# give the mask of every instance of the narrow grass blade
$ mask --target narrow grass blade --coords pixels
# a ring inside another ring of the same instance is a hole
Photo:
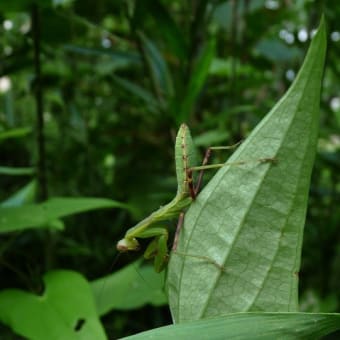
[[[286,340],[309,339],[318,339],[335,331],[340,329],[340,314],[323,314],[301,313],[238,313],[224,316],[163,327],[155,329],[125,338],[123,339],[136,339],[140,340],[145,339],[151,340],[152,339],[194,339],[207,340],[214,339],[263,340],[282,339]]]

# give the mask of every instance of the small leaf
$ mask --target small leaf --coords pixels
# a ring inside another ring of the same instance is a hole
[[[45,202],[38,204],[32,204],[16,207],[0,207],[0,233],[12,231],[23,230],[29,228],[48,227],[48,222],[65,216],[96,209],[107,208],[127,208],[127,206],[119,202],[107,199],[95,198],[53,198]]]
[[[237,6],[238,16],[242,17],[263,9],[264,4],[264,0],[254,0],[247,3],[239,1],[234,4],[232,2],[226,1],[220,2],[214,9],[212,15],[212,19],[214,23],[215,23],[225,30],[230,30],[232,26],[233,14],[233,6]],[[259,13],[258,16],[262,14],[263,13]]]
[[[276,39],[268,40],[263,40],[259,42],[255,48],[255,53],[262,55],[272,62],[288,62],[293,59],[300,57],[301,51],[296,47],[291,47]]]
[[[141,59],[139,55],[133,52],[117,51],[113,51],[109,49],[102,49],[88,48],[71,44],[67,44],[63,46],[65,51],[84,56],[96,56],[100,57],[106,55],[104,56],[109,56],[114,63],[116,69],[126,68],[141,64]]]
[[[309,339],[318,339],[333,332],[340,329],[340,314],[284,313],[238,313],[219,317],[206,319],[158,328],[131,336],[123,339],[165,339],[169,340],[188,339],[198,339],[202,340],[219,339],[242,339],[263,340],[282,339],[286,340]]]
[[[166,62],[161,53],[153,42],[140,32],[139,36],[141,40],[144,53],[146,61],[150,70],[151,75],[156,92],[158,97],[161,102],[165,101],[173,96],[173,87],[171,74],[169,70]]]
[[[194,66],[185,94],[181,102],[179,112],[177,118],[178,122],[182,122],[188,120],[198,96],[200,93],[205,83],[208,76],[212,61],[215,54],[215,40],[212,38],[206,45],[202,51]]]
[[[198,136],[194,136],[194,142],[195,146],[200,147],[198,146],[206,147],[206,148],[211,146],[212,145],[222,145],[222,143],[226,141],[229,136],[228,132],[216,129],[214,130],[210,130],[203,133]]]
[[[295,81],[285,95],[230,158],[230,162],[245,161],[244,165],[222,167],[190,207],[186,215],[184,226],[181,231],[177,252],[172,253],[168,270],[169,301],[173,317],[175,322],[204,318],[227,313],[251,311],[276,312],[297,311],[298,280],[303,232],[311,173],[314,160],[318,132],[320,91],[326,47],[326,34],[323,20],[312,42],[304,63]],[[259,159],[275,157],[277,164],[261,163]]]
[[[53,3],[52,1],[40,0],[34,0],[36,1],[30,0],[13,0],[10,2],[0,2],[0,11],[5,12],[10,12],[14,11],[23,12],[29,10],[33,4],[37,4],[39,6],[46,7],[51,6],[52,8]]]
[[[53,339],[106,339],[104,331],[98,318],[89,283],[78,273],[70,271],[54,271],[46,274],[44,280],[46,289],[42,296],[35,295],[21,290],[13,289],[4,290],[0,292],[0,319],[4,324],[8,326],[16,333],[26,338],[38,340]]]
[[[114,76],[113,79],[116,83],[118,85],[125,89],[127,91],[128,91],[133,95],[141,99],[146,103],[153,108],[159,107],[158,106],[158,104],[154,97],[150,92],[139,86],[127,80],[117,76]]]
[[[35,170],[34,168],[30,167],[21,168],[15,167],[0,166],[0,175],[6,175],[17,176],[30,175],[34,174]]]
[[[20,206],[26,203],[33,203],[36,195],[37,182],[34,179],[27,184],[9,197],[8,199],[2,202],[0,206],[3,207]]]
[[[166,48],[176,55],[179,60],[183,60],[186,58],[187,48],[183,32],[178,26],[170,14],[167,7],[161,1],[149,0],[143,1],[137,1],[135,5],[134,18],[135,25],[139,27],[143,27],[149,16],[153,19],[154,23],[153,27],[154,27],[158,30],[154,33],[162,37],[166,44]]]
[[[22,128],[18,128],[2,131],[0,133],[0,142],[7,139],[23,137],[31,133],[32,129],[28,127],[24,127]]]
[[[168,303],[163,289],[164,285],[164,273],[156,273],[151,265],[141,266],[141,261],[137,261],[110,275],[94,281],[91,284],[95,298],[99,315],[103,315],[112,310],[129,310],[139,308],[146,304],[151,304],[156,306],[160,306]]]

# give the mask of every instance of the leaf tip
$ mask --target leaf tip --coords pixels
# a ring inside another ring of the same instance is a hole
[[[322,39],[326,41],[326,22],[324,13],[322,13],[319,24],[318,28],[316,32],[315,37],[318,36],[322,36]]]

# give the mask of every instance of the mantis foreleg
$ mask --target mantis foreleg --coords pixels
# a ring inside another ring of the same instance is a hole
[[[159,227],[152,227],[154,228],[147,229],[139,235],[139,238],[154,238],[149,244],[144,253],[144,258],[149,259],[154,258],[154,267],[156,272],[161,272],[167,264],[168,256],[168,249],[167,245],[168,237],[168,233],[167,229]]]

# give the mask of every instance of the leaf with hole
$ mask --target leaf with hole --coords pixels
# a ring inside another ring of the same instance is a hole
[[[35,295],[18,289],[11,289],[0,291],[0,321],[11,328],[14,332],[26,338],[38,340],[53,339],[103,339],[107,339],[98,317],[89,283],[79,273],[70,271],[60,271],[52,271],[45,275],[44,280],[45,286],[45,290],[42,296]]]

